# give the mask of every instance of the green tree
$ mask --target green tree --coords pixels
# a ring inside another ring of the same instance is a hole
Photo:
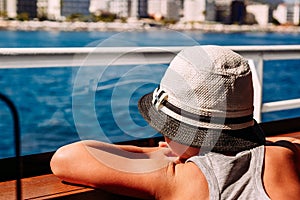
[[[0,11],[0,17],[7,18],[8,16],[6,11]]]
[[[29,19],[29,13],[25,12],[21,12],[23,13],[19,13],[17,16],[17,20],[22,21],[28,21]]]
[[[66,21],[74,22],[77,21],[84,21],[83,18],[84,20],[84,16],[82,14],[78,13],[74,13],[72,14],[68,16],[67,15]]]
[[[116,14],[115,14],[108,12],[100,12],[98,15],[94,14],[91,15],[91,19],[93,22],[97,22],[101,21],[106,22],[111,22],[115,21],[116,17],[117,18]]]

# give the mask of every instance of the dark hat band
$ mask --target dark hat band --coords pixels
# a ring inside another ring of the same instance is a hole
[[[210,128],[230,130],[236,130],[246,128],[253,125],[253,113],[245,116],[233,117],[219,116],[207,115],[203,115],[195,114],[180,108],[174,105],[168,101],[168,94],[162,89],[158,86],[154,91],[152,97],[152,103],[158,111],[163,112],[168,115],[178,120],[186,123],[196,127]]]
[[[166,114],[160,110],[157,110],[151,101],[152,101],[152,92],[140,98],[138,105],[140,111],[144,119],[156,130],[160,133],[174,141],[182,144],[194,147],[209,148],[213,147],[212,151],[219,152],[237,152],[256,147],[256,146],[264,144],[265,142],[264,134],[257,124],[253,118],[253,126],[241,129],[229,130],[223,130],[212,128],[199,127],[185,123],[176,119],[171,116]],[[205,143],[209,141],[209,144]]]
[[[177,107],[166,100],[161,103],[170,110],[174,112],[179,115],[186,117],[190,119],[202,122],[206,122],[209,123],[213,118],[214,123],[220,122],[221,123],[226,125],[227,124],[240,124],[249,122],[253,121],[253,114],[252,114],[245,116],[233,118],[221,117],[214,116],[210,116],[198,115],[184,110]]]

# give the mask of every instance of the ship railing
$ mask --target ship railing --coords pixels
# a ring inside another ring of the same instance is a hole
[[[180,50],[184,48],[183,46],[165,46],[161,47],[92,47],[70,48],[4,48],[0,49],[0,69],[13,68],[32,68],[55,67],[84,67],[91,66],[108,65],[112,63],[116,66],[150,64],[161,64],[169,63]],[[300,98],[279,101],[267,102],[264,103],[262,98],[263,94],[263,82],[264,62],[272,60],[283,60],[300,59],[300,45],[272,45],[256,46],[227,46],[248,59],[253,72],[254,88],[255,93],[254,100],[254,116],[257,121],[261,123],[261,117],[263,113],[300,108]]]

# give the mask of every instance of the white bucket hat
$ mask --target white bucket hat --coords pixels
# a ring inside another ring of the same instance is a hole
[[[187,47],[177,54],[170,64],[159,85],[155,91],[144,96],[139,101],[139,109],[142,115],[147,122],[160,133],[174,141],[188,146],[199,147],[217,152],[225,152],[223,151],[237,152],[255,147],[265,143],[265,138],[263,133],[253,118],[253,89],[251,72],[247,60],[238,54],[227,48],[218,46],[196,46],[192,47]]]

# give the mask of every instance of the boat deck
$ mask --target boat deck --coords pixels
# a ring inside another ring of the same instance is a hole
[[[75,185],[71,185],[63,182],[52,174],[43,175],[32,177],[22,179],[22,195],[23,199],[39,200],[44,199],[73,199],[71,200],[80,199],[87,199],[91,200],[96,199],[114,200],[119,199],[125,200],[134,199],[132,198],[111,194],[101,190],[82,186]],[[3,182],[0,183],[0,199],[5,200],[16,199],[16,195],[15,188],[16,187],[15,180]]]
[[[133,199],[135,198],[116,195],[101,190],[83,186],[69,184],[62,181],[51,173],[49,165],[50,159],[54,152],[50,152],[41,154],[22,157],[23,169],[22,188],[22,199],[29,199],[33,200],[44,199],[87,199],[91,200],[96,199],[112,200],[121,199]],[[0,165],[2,169],[0,172],[0,200],[5,200],[16,199],[16,181],[14,177],[15,168],[13,165],[15,162],[14,158],[0,159]],[[300,125],[299,127],[300,118],[295,118],[293,119],[261,124],[267,136],[283,136],[292,137],[300,139]],[[147,146],[153,146],[158,144],[156,143],[163,138],[154,138],[142,140],[126,142],[134,145]]]
[[[22,199],[38,200],[43,199],[69,199],[73,200],[80,199],[80,200],[85,199],[94,200],[92,199],[115,200],[119,199],[126,200],[134,200],[135,198],[117,195],[106,192],[102,190],[92,188],[78,185],[73,185],[62,181],[51,173],[50,166],[49,167],[50,160],[54,152],[47,152],[39,154],[23,156],[22,159],[22,177],[21,181],[22,185]],[[1,168],[0,173],[0,200],[7,200],[16,199],[16,169],[15,164],[17,163],[15,158],[7,158],[3,159],[0,159],[0,164]],[[143,139],[141,140],[117,143],[120,144],[129,144],[139,146],[155,146],[163,139],[159,137],[157,138]]]

